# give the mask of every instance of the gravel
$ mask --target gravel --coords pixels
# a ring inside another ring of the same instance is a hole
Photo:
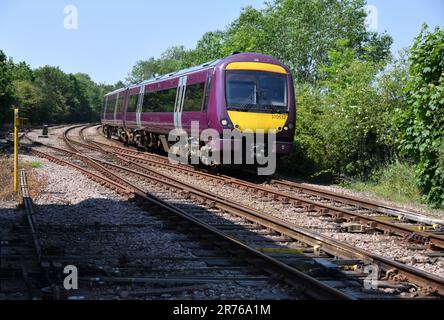
[[[444,263],[442,258],[434,258],[427,256],[426,251],[414,248],[398,237],[380,234],[358,234],[346,232],[341,228],[341,224],[295,207],[252,194],[229,185],[222,186],[208,179],[198,178],[160,168],[154,168],[160,172],[171,175],[183,181],[209,190],[216,194],[302,226],[376,254],[393,259],[444,278]],[[56,221],[73,224],[77,223],[92,224],[96,223],[109,224],[142,223],[161,223],[154,217],[149,217],[136,206],[83,176],[77,172],[48,162],[44,160],[38,160],[45,163],[44,167],[37,170],[49,178],[48,187],[35,201],[45,209],[45,221]],[[66,236],[63,241],[74,244],[75,248],[83,250],[97,250],[117,255],[124,254],[128,248],[134,251],[145,251],[151,254],[169,254],[181,256],[193,255],[190,251],[182,246],[176,234],[156,228],[152,228],[130,239],[126,235],[110,238],[103,238],[97,247],[85,246],[85,240]],[[260,298],[276,291],[285,293],[285,288],[278,286],[273,290],[271,282],[267,288],[240,288],[236,285],[212,285],[211,289],[184,293],[180,298],[248,298]],[[42,142],[63,148],[67,148],[59,137],[64,129],[51,130],[49,139],[38,140]],[[334,186],[330,187],[316,186],[331,191],[362,197],[362,194]],[[84,131],[87,136],[92,136],[101,141],[109,141],[97,134],[96,127]],[[152,188],[151,183],[139,181],[136,183],[146,189]],[[431,216],[443,218],[444,214],[440,217],[435,211]],[[172,298],[168,293],[161,297],[167,299]],[[202,266],[190,264],[183,268]],[[411,210],[410,206],[396,205]],[[394,204],[376,199],[389,205]],[[56,237],[51,241],[60,242]],[[39,138],[35,136],[30,135],[34,140]],[[425,215],[428,211],[420,210]],[[178,265],[172,263],[171,268]],[[222,216],[228,220],[228,216]]]
[[[361,192],[349,189],[336,185],[330,185],[328,186],[315,184],[305,183],[301,183],[304,185],[328,191],[337,193],[343,195],[353,196],[358,198],[362,198],[378,202],[391,207],[402,209],[415,212],[433,218],[444,219],[444,210],[432,209],[425,205],[401,203],[390,201],[386,199],[379,197],[374,194],[370,192]]]
[[[431,257],[427,256],[425,250],[410,249],[406,242],[395,236],[384,235],[379,233],[373,234],[357,234],[345,232],[341,229],[341,224],[334,222],[327,218],[318,216],[311,212],[307,212],[302,209],[298,208],[262,197],[253,194],[247,191],[243,191],[233,186],[227,185],[222,186],[206,178],[201,178],[191,177],[185,174],[177,172],[173,173],[167,169],[157,168],[153,169],[164,174],[170,175],[174,174],[174,178],[180,179],[181,181],[201,187],[203,187],[217,195],[225,197],[237,202],[288,221],[302,227],[308,228],[335,239],[355,246],[368,251],[406,264],[427,271],[440,277],[444,277],[444,261],[440,258]]]
[[[89,255],[94,256],[93,263],[98,266],[115,267],[116,259],[125,256],[140,256],[163,257],[158,260],[138,259],[130,262],[131,267],[139,267],[149,273],[152,267],[162,268],[171,273],[175,270],[186,270],[192,268],[206,268],[206,263],[201,260],[174,260],[166,263],[165,258],[186,258],[195,257],[193,250],[183,246],[182,241],[187,236],[165,227],[165,222],[157,216],[142,210],[136,204],[96,183],[71,168],[63,167],[43,159],[23,154],[22,159],[26,161],[38,161],[44,165],[34,171],[39,175],[45,176],[49,185],[33,200],[38,207],[37,222],[42,229],[42,240],[45,248],[62,250],[64,255],[70,256]],[[296,298],[286,285],[277,284],[274,280],[267,280],[267,284],[261,287],[241,285],[233,281],[228,281],[221,284],[208,284],[206,288],[180,293],[157,295],[142,295],[141,299],[257,299],[270,295],[275,297]],[[127,297],[131,298],[132,291],[149,291],[154,288],[147,286],[140,286],[136,289],[130,286],[107,285],[92,297],[100,299],[121,299]],[[89,230],[80,232],[71,232],[70,228],[80,225],[86,228],[103,225],[109,226],[113,229],[127,224],[132,225],[139,224],[144,226],[136,229],[128,227],[124,228],[125,232],[93,232]],[[66,148],[57,136],[63,129],[52,130],[48,139],[38,139],[44,143]],[[87,261],[76,261],[65,263],[83,266]],[[230,274],[230,271],[221,270],[219,276]],[[241,273],[248,276],[248,269]]]

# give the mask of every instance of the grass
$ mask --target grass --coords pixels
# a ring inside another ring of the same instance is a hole
[[[2,186],[0,190],[0,201],[20,201],[21,195],[14,193],[13,186],[13,161],[11,157],[5,156],[0,156],[0,185]],[[43,164],[36,161],[34,162],[24,162],[20,161],[19,166],[26,169],[28,186],[31,197],[35,198],[46,185],[47,183],[46,179],[42,177],[37,175],[34,171],[35,168],[39,168],[43,166]]]
[[[36,161],[30,161],[29,164],[30,167],[36,169],[43,167],[43,163]]]
[[[416,184],[416,180],[413,168],[407,164],[399,162],[396,162],[387,166],[376,172],[370,181],[365,181],[346,183],[341,186],[361,192],[368,192],[385,199],[397,202],[409,204],[421,204],[421,192]]]

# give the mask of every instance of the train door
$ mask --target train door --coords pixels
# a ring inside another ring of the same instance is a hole
[[[124,119],[126,108],[128,89],[121,91],[117,94],[116,102],[114,110],[114,123],[116,126],[120,126],[124,127],[125,123]]]
[[[174,110],[174,125],[175,129],[182,130],[182,113],[183,109],[184,99],[186,92],[187,76],[182,76],[184,77],[179,78],[179,82],[176,94],[176,98]]]
[[[139,129],[142,129],[142,124],[141,115],[143,111],[142,109],[143,107],[144,93],[145,89],[145,85],[142,85],[140,88],[139,96],[138,101],[136,113],[136,124]]]
[[[104,105],[103,112],[102,116],[104,121],[106,121],[106,115],[108,107],[108,96],[106,96],[104,100]]]
[[[121,94],[120,92],[118,93],[117,94],[114,107],[113,118],[114,123],[118,122],[117,121],[117,117],[118,107],[120,103],[121,99]]]

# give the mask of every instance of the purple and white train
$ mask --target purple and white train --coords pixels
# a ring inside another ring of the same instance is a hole
[[[198,142],[201,149],[212,153],[221,152],[227,149],[246,148],[242,143],[234,143],[232,139],[224,139],[223,131],[231,130],[243,133],[248,132],[254,136],[258,132],[276,132],[276,142],[271,150],[278,156],[291,153],[295,131],[296,112],[293,79],[288,67],[271,57],[255,53],[237,53],[228,57],[184,70],[156,77],[138,84],[117,90],[106,95],[101,119],[104,134],[108,137],[117,137],[126,143],[148,148],[161,148],[168,152],[172,144],[167,138],[172,129],[181,129],[191,135],[191,123],[198,123],[200,132],[211,128],[219,133],[219,138]]]

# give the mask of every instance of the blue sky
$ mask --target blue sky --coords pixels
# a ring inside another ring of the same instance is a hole
[[[0,49],[17,61],[26,60],[33,68],[45,65],[59,66],[65,72],[84,72],[90,74],[93,80],[99,82],[114,83],[125,78],[137,60],[158,56],[170,46],[182,44],[189,48],[194,47],[197,41],[205,32],[224,28],[239,15],[240,9],[250,4],[256,8],[264,8],[264,0],[227,0],[223,1],[193,0],[184,1],[176,0],[130,0],[126,1],[84,0],[44,0],[40,1],[24,0],[0,0]],[[395,40],[393,51],[409,46],[420,30],[423,22],[428,23],[431,27],[444,25],[444,0],[368,0],[368,4],[377,6],[379,15],[378,31],[382,32],[386,30]],[[64,6],[74,4],[78,10],[78,30],[68,30],[64,28]]]

